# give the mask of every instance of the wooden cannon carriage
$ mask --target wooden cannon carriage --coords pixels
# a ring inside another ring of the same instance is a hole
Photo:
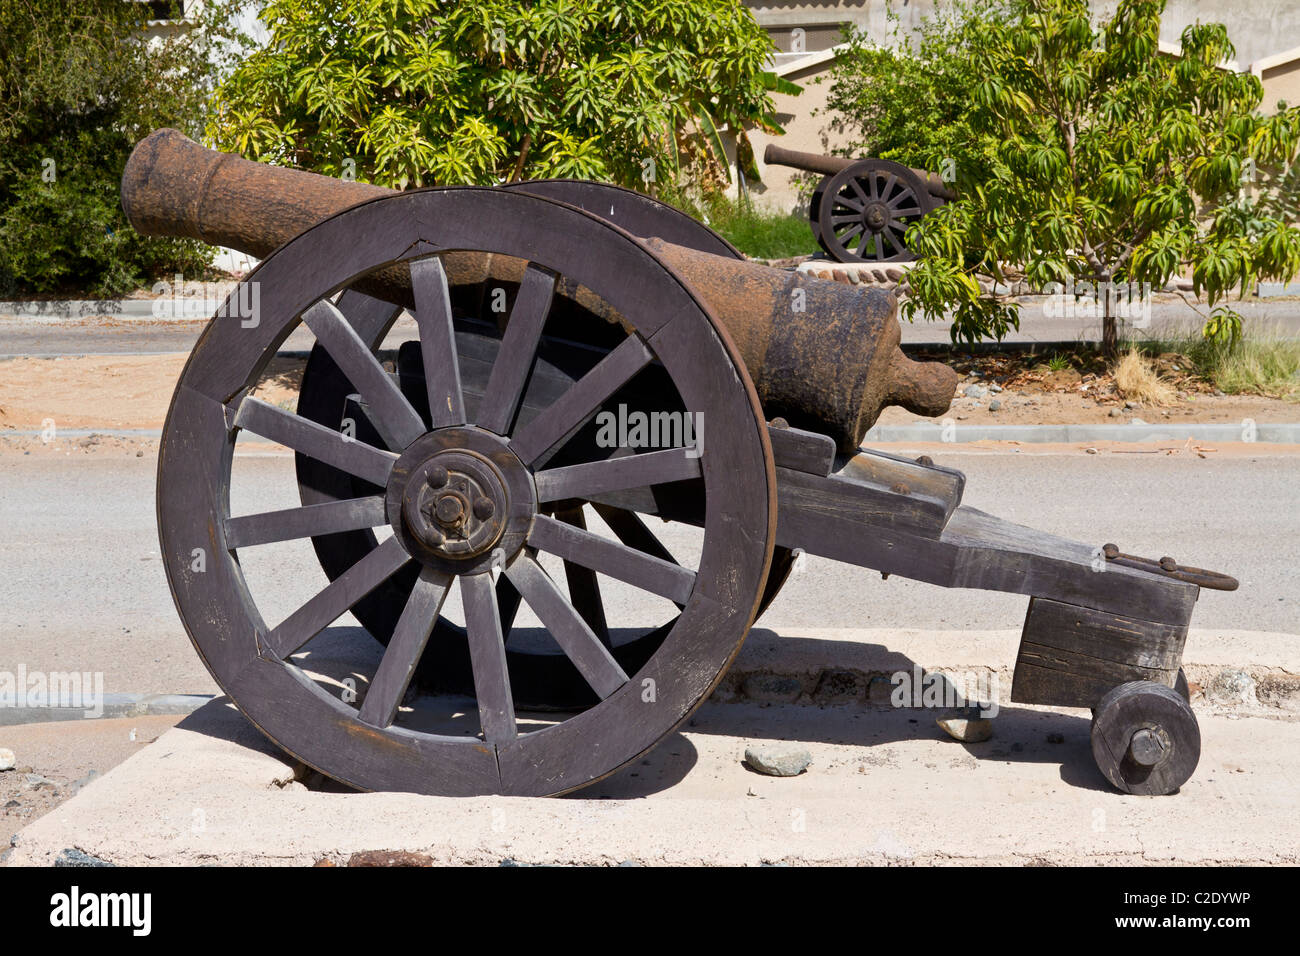
[[[956,196],[939,175],[879,158],[854,159],[787,150],[769,143],[764,154],[765,164],[786,166],[823,174],[809,202],[809,218],[813,233],[821,249],[839,262],[909,262],[917,257],[905,245],[906,228]]]
[[[206,666],[240,709],[275,742],[305,763],[355,787],[446,794],[564,794],[606,776],[656,746],[708,696],[790,570],[794,549],[949,587],[993,589],[1030,595],[1012,700],[1094,709],[1093,752],[1108,780],[1129,793],[1171,793],[1189,778],[1199,758],[1199,729],[1179,682],[1181,649],[1199,587],[1235,587],[1226,576],[1147,561],[1033,531],[962,505],[961,472],[858,447],[886,403],[937,415],[949,406],[957,378],[945,365],[912,362],[901,353],[893,295],[748,264],[722,239],[670,207],[617,187],[570,181],[523,182],[506,188],[437,188],[400,193],[262,165],[202,149],[175,131],[159,130],[138,145],[123,177],[123,207],[140,232],[197,237],[265,258],[205,329],[178,382],[160,445],[157,506],[162,552],[179,613]],[[230,489],[235,442],[246,431],[295,450],[298,507],[232,515]],[[329,583],[298,607],[267,621],[266,586],[250,587],[246,556],[263,544],[308,539]],[[386,649],[353,698],[312,671],[312,642],[349,610]],[[316,336],[294,411],[249,395],[282,343],[301,322]],[[694,423],[653,447],[597,425],[613,409]],[[614,583],[650,597],[665,613],[635,629],[609,627],[601,594]],[[419,330],[388,369],[375,353],[404,308]],[[698,530],[691,553],[671,554],[647,521],[654,516]],[[520,643],[514,623],[523,605],[535,614],[548,644]],[[463,614],[444,613],[455,583]],[[448,708],[433,721],[424,701]]]

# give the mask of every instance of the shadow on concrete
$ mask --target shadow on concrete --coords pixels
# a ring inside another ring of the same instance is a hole
[[[896,707],[855,698],[838,702],[808,703],[805,693],[800,703],[748,701],[706,704],[683,726],[691,732],[729,736],[744,740],[781,740],[868,747],[863,764],[887,773],[888,761],[873,762],[870,751],[873,746],[916,740],[942,740],[979,761],[1059,763],[1061,781],[1073,787],[1110,792],[1110,788],[1093,763],[1090,746],[1090,721],[1086,716],[1002,705],[993,719],[994,738],[977,744],[954,741],[935,721],[953,713],[953,707]],[[911,657],[878,644],[807,638],[782,638],[768,629],[754,629],[750,645],[733,666],[733,682],[747,674],[781,673],[780,668],[808,661],[814,675],[817,660],[826,668],[861,675],[861,679],[901,672],[915,674],[919,665]],[[359,708],[383,648],[359,627],[328,628],[294,660],[310,672],[323,694],[340,695],[346,690]],[[698,764],[699,753],[689,739],[676,731],[630,764],[570,796],[575,799],[633,799],[678,785]],[[478,717],[473,698],[454,695],[408,694],[398,723],[412,730],[474,738],[478,732]],[[297,763],[261,733],[223,696],[186,717],[178,727],[229,741]],[[351,789],[300,766],[299,778],[313,790],[352,793]],[[539,729],[566,717],[564,713],[519,713],[521,731]],[[968,703],[960,690],[944,679],[944,700]],[[804,677],[804,683],[816,683],[816,677]]]

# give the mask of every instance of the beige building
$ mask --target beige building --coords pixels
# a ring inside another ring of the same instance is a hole
[[[1291,104],[1300,103],[1300,45],[1276,54],[1262,58],[1250,64],[1249,70],[1260,78],[1264,87],[1264,108],[1269,111],[1274,110],[1277,102],[1281,100]]]
[[[806,0],[797,3],[780,0],[746,0],[746,5],[771,37],[777,50],[772,67],[780,75],[804,87],[802,94],[775,96],[779,120],[787,135],[774,137],[760,132],[751,133],[762,182],[748,185],[752,197],[770,207],[793,210],[801,206],[797,182],[802,173],[783,167],[766,167],[761,160],[767,143],[776,141],[784,148],[825,154],[845,145],[848,139],[832,132],[826,105],[832,66],[846,26],[863,31],[881,44],[891,45],[894,29],[915,30],[935,9],[934,0],[891,0],[898,21],[889,18],[890,0]],[[1175,56],[1180,52],[1179,35],[1192,22],[1226,22],[1238,56],[1224,68],[1253,72],[1264,84],[1263,110],[1272,111],[1280,99],[1292,104],[1300,102],[1300,48],[1293,44],[1300,35],[1300,0],[1254,0],[1246,5],[1238,0],[1169,0],[1162,22],[1160,50]],[[1098,15],[1113,13],[1115,0],[1091,4]]]

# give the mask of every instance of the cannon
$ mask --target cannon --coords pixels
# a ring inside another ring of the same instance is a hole
[[[810,199],[809,216],[814,236],[822,250],[839,262],[894,262],[914,260],[915,256],[904,244],[907,227],[956,196],[939,175],[888,160],[872,158],[854,159],[787,150],[769,143],[764,154],[764,162],[823,174]]]
[[[138,143],[122,177],[123,209],[140,232],[201,238],[264,257],[210,320],[179,378],[159,446],[157,509],[162,558],[182,623],[214,679],[255,726],[300,761],[354,788],[452,795],[558,795],[581,788],[636,760],[683,722],[717,685],[755,619],[787,580],[797,550],[948,587],[1002,590],[1030,597],[1010,699],[1030,704],[1094,708],[1093,755],[1110,783],[1131,794],[1170,794],[1191,776],[1199,757],[1200,735],[1179,665],[1199,588],[1235,588],[1229,576],[1038,533],[963,505],[964,475],[923,457],[914,461],[859,445],[884,404],[899,403],[935,415],[948,406],[957,379],[944,365],[912,362],[900,353],[894,295],[751,264],[704,226],[645,196],[604,184],[558,180],[397,192],[264,165],[207,150],[167,129]],[[231,463],[244,432],[295,451],[295,506],[243,513],[233,506]],[[312,652],[349,610],[383,648],[370,672],[322,673]],[[282,342],[302,323],[316,336],[293,409],[253,395]],[[287,599],[257,551],[307,541],[327,583]],[[379,347],[404,311],[418,332],[384,365]],[[627,594],[639,625],[611,626],[605,596]],[[654,518],[690,532],[690,546],[665,546]]]

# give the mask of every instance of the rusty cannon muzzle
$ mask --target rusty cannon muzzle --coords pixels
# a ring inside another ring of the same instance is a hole
[[[958,377],[942,363],[915,363],[901,352],[896,298],[891,292],[842,284],[699,251],[651,237],[641,239],[674,268],[725,327],[738,346],[768,417],[783,417],[793,426],[829,433],[843,452],[856,449],[884,406],[898,404],[920,415],[937,416],[948,409]],[[395,192],[381,187],[253,162],[204,148],[177,131],[162,128],[137,144],[122,178],[122,205],[130,224],[143,234],[194,238],[261,258],[309,227],[356,204]],[[481,252],[449,252],[444,261],[452,285],[518,281],[524,263]],[[410,305],[409,271],[390,267],[357,284],[369,294]],[[563,290],[563,294],[610,320],[617,320],[588,289]]]

